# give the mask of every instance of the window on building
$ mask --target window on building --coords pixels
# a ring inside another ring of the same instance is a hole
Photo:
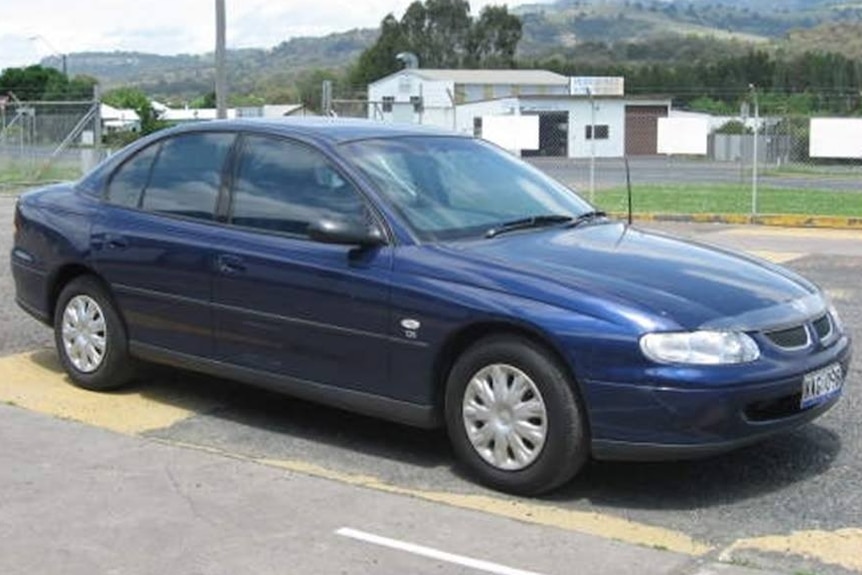
[[[595,129],[595,139],[600,140],[605,139],[609,139],[609,125],[586,125],[585,135],[587,140],[593,140],[593,129]]]
[[[382,99],[382,111],[385,113],[391,113],[393,108],[393,104],[395,99],[393,96],[384,96]]]
[[[410,102],[413,106],[415,112],[420,114],[423,110],[423,100],[421,96],[410,96]]]

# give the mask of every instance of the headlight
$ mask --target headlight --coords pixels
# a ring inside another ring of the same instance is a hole
[[[755,341],[745,333],[720,331],[698,331],[696,332],[652,333],[643,336],[640,341],[640,348],[646,356],[656,362],[696,365],[721,365],[747,363],[760,358],[760,351]]]
[[[844,332],[844,325],[833,303],[828,306],[828,312],[832,319],[836,332],[840,334]]]

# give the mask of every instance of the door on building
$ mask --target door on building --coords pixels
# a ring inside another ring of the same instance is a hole
[[[648,155],[657,155],[658,118],[668,116],[668,110],[666,106],[628,105],[625,111],[626,117],[625,140],[625,152],[627,156]]]
[[[534,157],[538,156],[549,157],[568,157],[568,139],[569,121],[568,112],[540,112],[535,115],[539,116],[539,150],[522,150],[522,156],[527,157]]]

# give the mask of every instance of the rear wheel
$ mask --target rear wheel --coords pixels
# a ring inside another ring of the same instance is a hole
[[[54,317],[54,327],[55,341],[61,363],[74,384],[85,389],[100,391],[116,389],[126,384],[132,379],[134,372],[133,363],[128,354],[126,332],[111,299],[100,283],[93,277],[83,276],[75,279],[65,286],[57,301]]]
[[[533,495],[553,489],[572,478],[588,458],[588,445],[582,408],[571,379],[555,357],[540,346],[526,339],[513,336],[498,336],[482,340],[471,347],[455,362],[447,381],[445,410],[448,433],[454,449],[462,462],[480,481],[496,489],[516,494]]]

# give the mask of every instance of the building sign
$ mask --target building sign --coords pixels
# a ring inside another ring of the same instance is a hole
[[[577,95],[612,96],[624,96],[624,77],[570,77],[570,95]]]

